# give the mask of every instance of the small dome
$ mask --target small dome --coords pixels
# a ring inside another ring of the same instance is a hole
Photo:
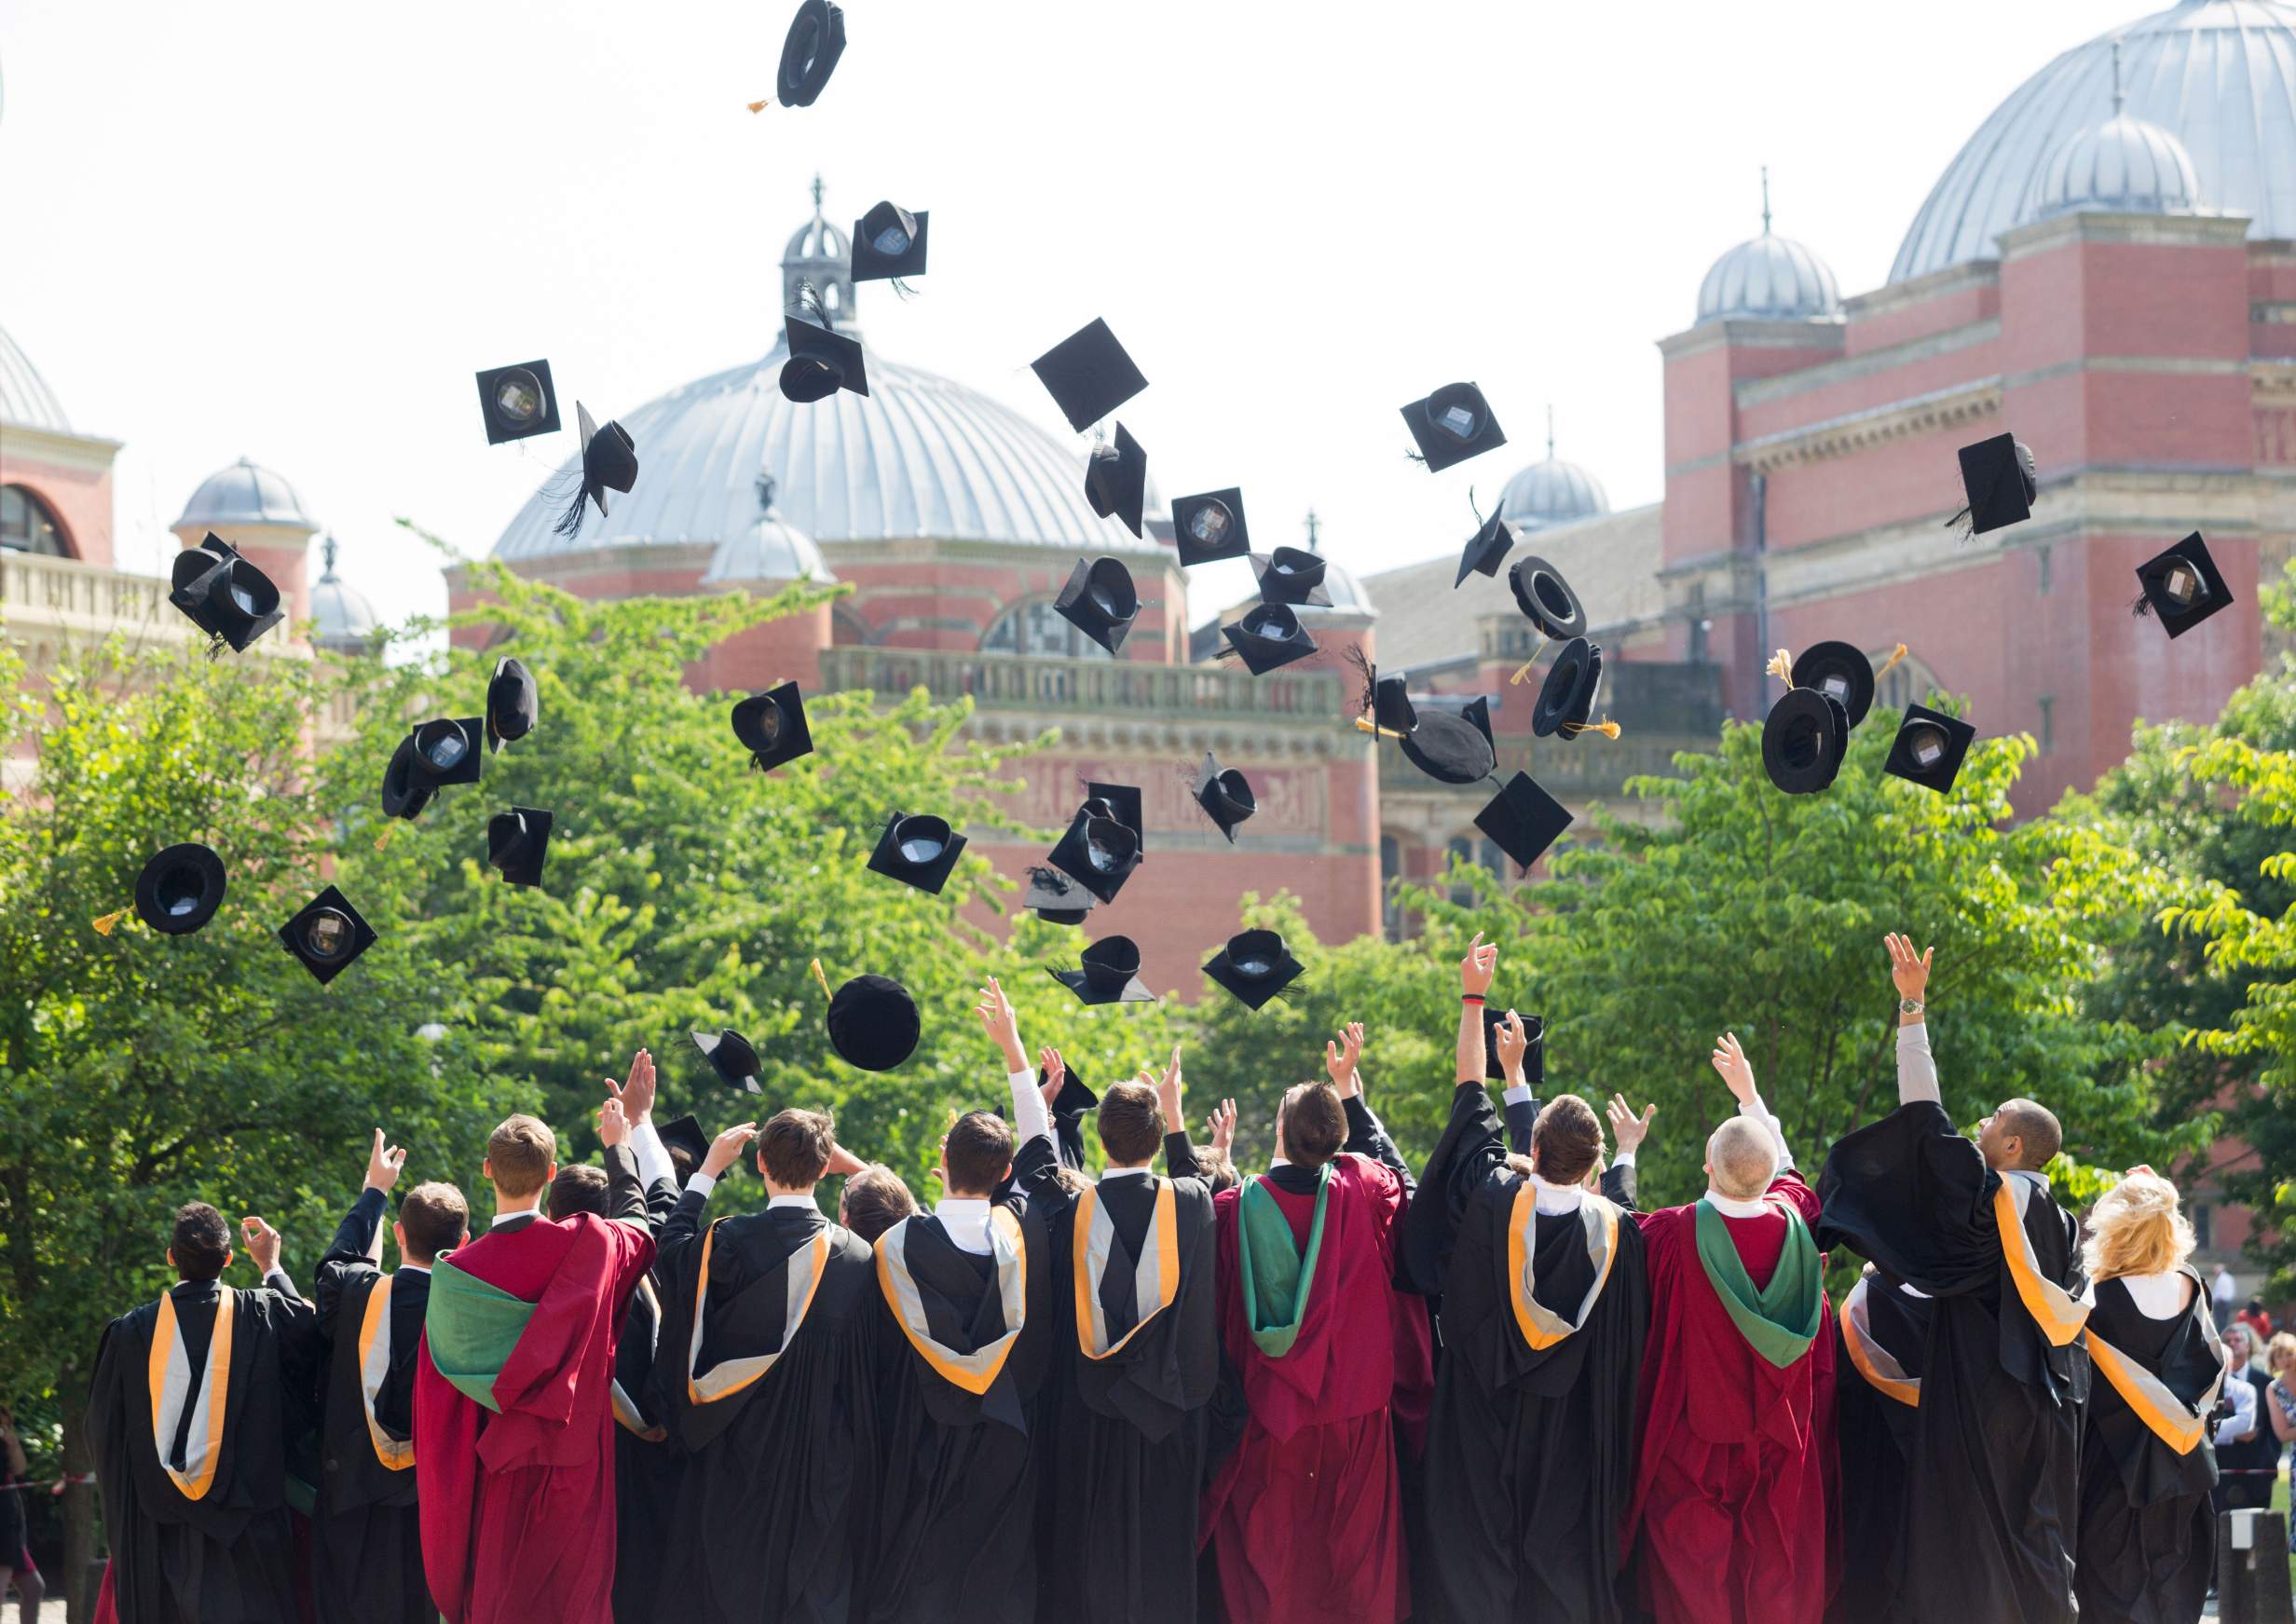
[[[194,492],[181,516],[171,528],[181,529],[198,526],[273,525],[315,531],[319,525],[307,514],[294,488],[282,476],[243,458],[208,477]]]
[[[1607,495],[1597,479],[1578,464],[1559,459],[1555,454],[1553,410],[1550,406],[1548,416],[1547,456],[1543,461],[1527,466],[1515,474],[1501,490],[1498,514],[1516,529],[1529,531],[1608,513]]]
[[[59,401],[38,371],[5,331],[0,329],[0,421],[37,430],[67,434],[72,431]]]
[[[783,257],[784,264],[812,263],[851,265],[851,246],[847,234],[818,213],[819,198],[816,194],[816,214],[796,231],[786,244]]]
[[[323,570],[309,594],[314,642],[321,649],[341,654],[363,654],[373,651],[375,635],[379,626],[378,618],[365,596],[341,580],[335,570],[337,543],[331,535],[322,543]]]
[[[762,512],[753,524],[718,543],[700,584],[707,589],[756,582],[785,582],[800,579],[826,582],[835,580],[813,540],[786,520],[772,500],[773,482],[769,475],[758,481]]]
[[[1763,234],[1736,245],[1716,260],[1706,275],[1699,293],[1696,321],[1700,323],[1721,318],[1772,320],[1828,320],[1841,317],[1841,302],[1833,273],[1813,252],[1799,242],[1771,234],[1766,225]]]
[[[2123,112],[2103,122],[2076,132],[2060,143],[2045,165],[2037,171],[2021,217],[2031,221],[2075,212],[2187,213],[2201,208],[2201,188],[2196,168],[2181,142],[2168,130]]]

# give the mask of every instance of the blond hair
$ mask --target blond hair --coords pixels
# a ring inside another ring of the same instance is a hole
[[[2268,1343],[2265,1355],[2267,1371],[2276,1375],[2286,1365],[2296,1361],[2296,1334],[2283,1331],[2275,1334]]]
[[[2090,1213],[2083,1251],[2084,1265],[2093,1281],[2123,1276],[2164,1274],[2181,1266],[2196,1246],[2193,1228],[2180,1212],[2177,1189],[2163,1176],[2142,1169],[2129,1174],[2099,1198]]]

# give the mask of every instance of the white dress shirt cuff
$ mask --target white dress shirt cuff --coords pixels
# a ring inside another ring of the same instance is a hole
[[[650,1120],[631,1125],[629,1145],[637,1163],[641,1186],[649,1186],[658,1180],[675,1180],[674,1166]]]
[[[1036,1070],[1029,1068],[1008,1073],[1008,1083],[1012,1095],[1016,1144],[1024,1144],[1035,1138],[1051,1136],[1052,1128],[1049,1114],[1038,1086]]]
[[[706,1201],[718,1181],[718,1176],[697,1170],[687,1181],[685,1188],[686,1194],[697,1194]]]
[[[1757,1091],[1740,1106],[1740,1114],[1760,1123],[1773,1140],[1779,1156],[1779,1170],[1783,1172],[1794,1167],[1794,1157],[1784,1139],[1780,1120],[1768,1110]]]
[[[1509,1106],[1529,1102],[1533,1097],[1532,1092],[1527,1085],[1516,1085],[1503,1089],[1502,1098],[1504,1103]]]
[[[1612,1160],[1610,1165],[1615,1167],[1628,1167],[1635,1165],[1637,1151],[1630,1149],[1620,1151]]]

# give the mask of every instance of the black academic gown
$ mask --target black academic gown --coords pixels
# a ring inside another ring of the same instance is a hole
[[[882,1467],[874,1490],[870,1539],[861,1570],[872,1624],[946,1624],[983,1617],[1026,1624],[1036,1611],[1039,1442],[1035,1413],[1057,1329],[1051,1307],[1051,1249],[1042,1222],[1018,1194],[998,1204],[1020,1221],[1023,1319],[991,1384],[977,1396],[934,1366],[905,1328],[884,1258],[892,1248],[905,1262],[935,1359],[991,1347],[1009,1330],[993,1258],[957,1249],[935,1216],[914,1216],[878,1239],[876,1387]]]
[[[2100,1369],[2092,1374],[2088,1420],[2082,1453],[2081,1512],[2076,1585],[2083,1624],[2188,1624],[2198,1618],[2213,1576],[2216,1521],[2210,1494],[2217,1477],[2210,1417],[2200,1418],[2198,1441],[2183,1453],[2147,1424]],[[2182,1314],[2164,1320],[2144,1316],[2120,1279],[2098,1282],[2087,1331],[2159,1378],[2184,1408],[2167,1418],[2189,1423],[2199,1405],[2211,1408],[2222,1358],[2212,1341],[2207,1289],[2189,1267],[2180,1272],[2193,1281],[2194,1299]]]
[[[1606,1285],[1583,1326],[1543,1350],[1534,1348],[1518,1323],[1509,1254],[1515,1198],[1527,1180],[1508,1166],[1500,1118],[1483,1085],[1459,1085],[1448,1122],[1404,1218],[1403,1257],[1413,1289],[1441,1297],[1444,1357],[1438,1365],[1424,1469],[1425,1517],[1414,1564],[1430,1582],[1416,1587],[1432,1617],[1484,1624],[1612,1623],[1624,1617],[1618,1581],[1623,1559],[1618,1530],[1633,1491],[1635,1397],[1650,1310],[1642,1236],[1633,1221],[1620,1221]],[[1580,1213],[1534,1217],[1534,1300],[1566,1321],[1575,1318],[1595,1277]]]
[[[1180,1267],[1178,1290],[1170,1306],[1104,1360],[1084,1358],[1076,1331],[1073,1255],[1075,1200],[1059,1184],[1057,1156],[1046,1138],[1032,1138],[1015,1157],[1018,1180],[1046,1226],[1051,1259],[1049,1319],[1059,1329],[1041,1405],[1039,1617],[1066,1624],[1185,1624],[1196,1617],[1197,1529],[1210,1406],[1219,1372],[1211,1199],[1183,1132],[1166,1140],[1167,1165],[1173,1174]],[[1146,1243],[1155,1198],[1153,1180],[1121,1174],[1097,1186],[1114,1225],[1118,1255],[1103,1274],[1099,1295],[1112,1338],[1140,1324],[1130,1262]]]
[[[869,1246],[812,1208],[773,1208],[717,1221],[697,1374],[732,1359],[768,1355],[783,1347],[792,1266],[802,1273],[816,1237],[827,1236],[827,1259],[804,1317],[777,1360],[758,1380],[715,1401],[701,1401],[690,1388],[688,1359],[704,1246],[704,1196],[689,1188],[657,1238],[663,1329],[652,1385],[672,1440],[683,1455],[666,1563],[676,1585],[676,1617],[699,1624],[841,1624],[860,1614],[855,1567],[881,1453],[876,1438],[873,1339],[877,1289]]]
[[[617,1550],[611,1605],[615,1624],[676,1624],[686,1616],[679,1588],[672,1579],[666,1562],[671,1519],[675,1511],[680,1454],[670,1441],[652,1379],[662,1337],[663,1313],[658,1267],[643,1277],[631,1299],[616,1354],[614,1396]],[[658,1178],[645,1191],[649,1223],[659,1235],[680,1198],[675,1183]]]
[[[1995,1217],[1995,1194],[2006,1175],[1994,1172],[1935,1101],[1914,1101],[1836,1143],[1821,1176],[1819,1247],[1852,1251],[1934,1298],[1922,1361],[1922,1389],[1907,1453],[1908,1489],[1897,1549],[1902,1614],[1923,1624],[1965,1624],[2000,1617],[2032,1624],[2071,1622],[2083,1413],[2091,1377],[2081,1343],[2054,1346],[2018,1296]],[[2075,1223],[2036,1180],[2022,1221],[2041,1276],[2077,1298],[2084,1286]]]
[[[422,1567],[416,1476],[411,1453],[402,1467],[389,1464],[371,1429],[362,1379],[361,1334],[371,1298],[386,1279],[369,1253],[388,1209],[383,1191],[364,1190],[337,1230],[317,1273],[313,1298],[319,1329],[328,1344],[321,1395],[321,1462],[312,1522],[313,1591],[319,1624],[431,1624],[436,1617]],[[389,1363],[374,1399],[373,1417],[390,1442],[403,1443],[413,1437],[413,1387],[428,1299],[429,1271],[403,1267],[388,1277]]]
[[[1830,1624],[1912,1624],[1901,1608],[1900,1541],[1906,1509],[1907,1465],[1914,1431],[1918,1387],[1929,1332],[1930,1299],[1913,1296],[1877,1268],[1835,1317],[1837,1439],[1841,1463],[1838,1478],[1845,1558],[1839,1589],[1826,1613]],[[1860,1327],[1851,1322],[1851,1300],[1858,1302],[1865,1334],[1896,1370],[1879,1363],[1871,1350],[1852,1347]],[[1898,1381],[1900,1375],[1917,1385],[1911,1396]],[[1875,1379],[1864,1373],[1867,1363],[1875,1364]]]
[[[188,1498],[167,1474],[155,1439],[148,1372],[159,1309],[155,1301],[110,1322],[100,1344],[86,1420],[96,1463],[119,1624],[295,1624],[297,1614],[286,1481],[291,1389],[308,1390],[321,1351],[313,1309],[288,1290],[269,1287],[234,1291],[233,1336],[222,1435],[213,1475],[199,1498]],[[214,1282],[182,1282],[171,1290],[193,1383],[169,1446],[171,1458],[182,1468],[221,1295]]]

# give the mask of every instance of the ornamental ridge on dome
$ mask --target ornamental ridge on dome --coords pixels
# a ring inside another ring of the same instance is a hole
[[[1729,249],[1714,263],[1702,283],[1698,298],[1696,324],[1720,319],[1784,320],[1839,320],[1842,306],[1834,275],[1823,260],[1805,245],[1772,233],[1767,166],[1761,171],[1762,233]]]

